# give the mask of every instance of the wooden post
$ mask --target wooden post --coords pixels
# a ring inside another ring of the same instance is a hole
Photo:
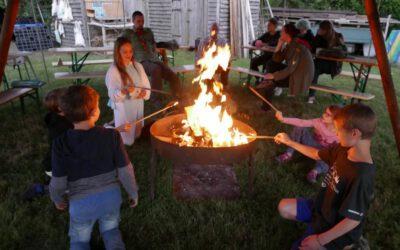
[[[18,12],[19,0],[9,0],[6,9],[0,35],[0,86],[1,86],[5,68],[7,61],[9,49],[11,41],[13,35],[13,31],[16,20],[16,19]]]
[[[365,0],[365,10],[367,15],[375,50],[382,81],[385,96],[388,110],[389,112],[392,125],[396,142],[399,155],[400,155],[400,117],[396,94],[391,73],[391,70],[387,54],[382,31],[380,24],[379,15],[377,8],[376,1],[374,0]]]

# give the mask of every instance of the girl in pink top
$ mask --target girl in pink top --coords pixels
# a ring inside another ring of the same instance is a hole
[[[276,112],[276,118],[283,123],[295,126],[290,136],[292,140],[308,146],[310,146],[321,149],[326,148],[338,142],[333,122],[333,118],[341,108],[336,105],[332,105],[327,107],[322,115],[322,117],[308,120],[293,118],[285,118],[281,112]],[[328,170],[328,165],[322,161],[317,161],[315,166],[307,175],[307,180],[310,182],[315,183],[318,175],[322,173],[326,173]],[[295,150],[289,147],[286,151],[275,159],[280,163],[284,163],[290,161],[292,158]],[[312,133],[308,128],[314,128]]]

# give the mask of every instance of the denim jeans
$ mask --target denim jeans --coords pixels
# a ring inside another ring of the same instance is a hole
[[[290,137],[292,140],[302,144],[316,148],[320,149],[324,148],[315,140],[313,133],[311,133],[310,129],[301,127],[294,127],[290,135]],[[316,166],[315,164],[314,170],[316,170],[318,174],[325,173],[327,173],[329,169],[329,166],[324,162],[320,160],[316,162]],[[292,148],[288,148],[286,152],[292,154],[296,151]]]
[[[98,221],[101,235],[106,249],[125,249],[119,229],[121,199],[121,194],[119,186],[99,193],[93,194],[81,199],[71,201],[69,210],[70,216],[70,226],[69,230],[70,242],[70,249],[77,250],[86,249],[90,249],[90,239],[94,224]]]

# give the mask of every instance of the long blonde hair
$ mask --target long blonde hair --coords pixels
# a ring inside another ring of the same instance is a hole
[[[128,43],[130,44],[130,40],[124,37],[120,37],[115,41],[114,48],[114,64],[117,68],[121,76],[122,82],[124,87],[127,86],[129,80],[133,85],[133,81],[132,79],[129,75],[126,70],[126,66],[123,64],[120,52],[120,48],[124,45]],[[134,65],[134,59],[133,56],[131,60],[133,65]]]

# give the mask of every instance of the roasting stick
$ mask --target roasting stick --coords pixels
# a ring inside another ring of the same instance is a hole
[[[249,89],[262,100],[266,103],[273,109],[276,111],[274,112],[279,112],[279,110],[270,102],[259,93],[252,87],[250,86],[248,86]]]
[[[272,136],[256,136],[250,135],[248,136],[247,137],[247,138],[251,139],[255,138],[253,139],[272,139],[272,140],[276,137]]]
[[[160,90],[149,88],[137,86],[134,86],[134,88],[142,89],[145,90],[149,90],[149,91],[162,94],[169,95],[171,96],[172,94],[168,92]]]
[[[135,125],[149,118],[154,116],[167,110],[173,107],[178,105],[179,103],[177,100],[176,102],[172,104],[167,106],[164,108],[149,115],[133,122],[130,124]]]
[[[265,98],[257,91],[247,83],[243,83],[243,86],[247,86],[250,90],[262,100],[266,103],[273,109],[276,111],[274,112],[279,112],[279,110],[270,102]]]

